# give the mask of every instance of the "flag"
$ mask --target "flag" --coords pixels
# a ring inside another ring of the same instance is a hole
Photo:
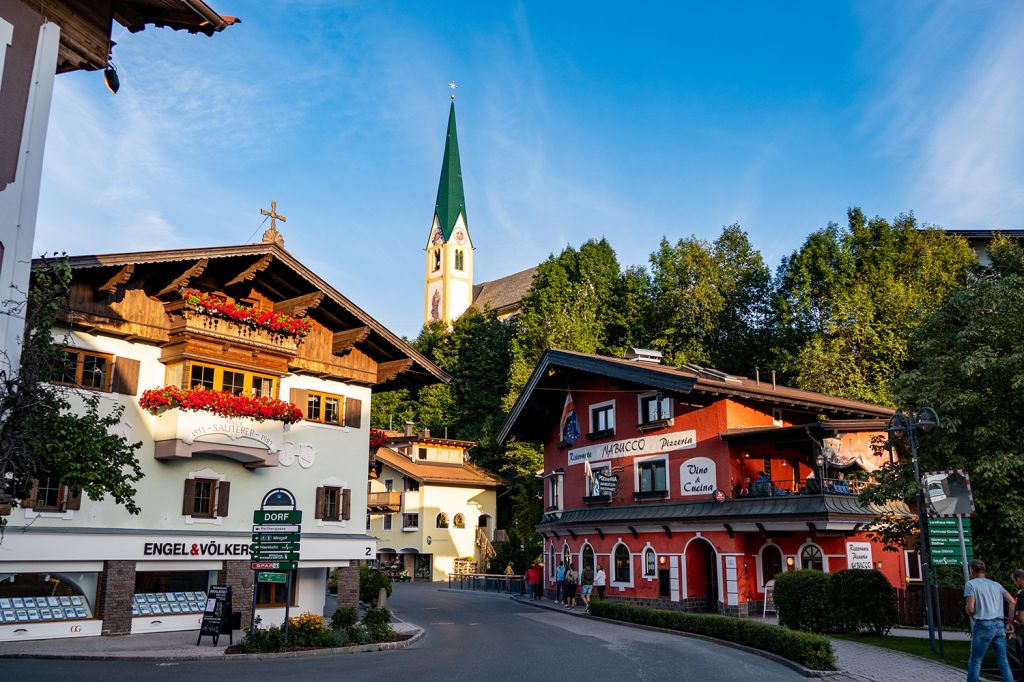
[[[599,494],[598,485],[589,461],[589,455],[585,460],[584,475],[585,473],[585,488],[589,493],[595,496]]]
[[[567,391],[566,401],[564,405],[560,423],[560,429],[561,437],[563,442],[571,445],[577,441],[580,435],[578,420],[576,415],[571,393]]]

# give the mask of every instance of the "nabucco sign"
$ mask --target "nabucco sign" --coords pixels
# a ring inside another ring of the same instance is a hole
[[[624,440],[572,449],[568,451],[568,465],[581,464],[588,459],[592,463],[620,458],[647,455],[694,448],[696,447],[696,430],[691,430]]]

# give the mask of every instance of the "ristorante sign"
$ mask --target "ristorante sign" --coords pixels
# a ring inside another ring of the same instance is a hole
[[[696,448],[696,430],[689,430],[658,435],[653,435],[570,449],[568,453],[568,465],[581,464],[588,459],[591,463],[614,460],[618,458],[640,456]]]

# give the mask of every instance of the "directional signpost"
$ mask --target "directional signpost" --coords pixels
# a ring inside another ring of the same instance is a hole
[[[963,548],[961,548],[961,541],[957,518],[928,518],[928,525],[930,541],[930,557],[933,565],[960,565],[973,559],[973,543],[971,533],[971,518],[962,518],[963,534]]]
[[[961,469],[926,472],[922,477],[922,484],[927,495],[928,512],[929,556],[934,565],[961,565],[966,581],[970,579],[968,564],[973,557],[973,544],[971,534],[971,518],[975,511],[968,471]]]
[[[260,509],[254,511],[250,553],[251,559],[251,569],[257,572],[254,590],[250,632],[255,632],[255,615],[256,591],[260,583],[286,584],[284,633],[287,638],[292,585],[292,572],[297,568],[300,552],[302,510],[297,510],[294,495],[285,489],[278,487],[265,495]]]

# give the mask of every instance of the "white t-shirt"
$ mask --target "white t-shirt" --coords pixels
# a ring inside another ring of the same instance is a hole
[[[594,579],[594,586],[597,587],[606,585],[606,575],[603,569],[598,569]]]

